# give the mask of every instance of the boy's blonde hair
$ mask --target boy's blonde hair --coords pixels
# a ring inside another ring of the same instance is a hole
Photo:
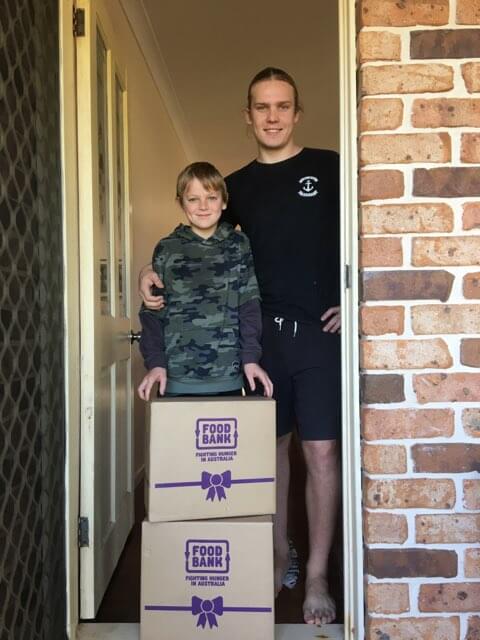
[[[177,179],[176,196],[181,202],[189,183],[194,179],[198,179],[204,188],[209,191],[216,191],[220,192],[224,203],[227,204],[228,200],[228,193],[224,179],[215,166],[207,162],[196,162],[189,165],[182,170]]]

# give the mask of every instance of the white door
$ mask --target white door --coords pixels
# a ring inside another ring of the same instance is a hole
[[[133,497],[131,348],[129,340],[130,326],[130,254],[127,125],[127,79],[122,65],[120,44],[116,39],[105,9],[105,0],[77,0],[77,9],[83,10],[84,34],[76,37],[78,128],[81,345],[81,429],[80,516],[85,538],[80,550],[80,617],[94,618],[134,521]]]

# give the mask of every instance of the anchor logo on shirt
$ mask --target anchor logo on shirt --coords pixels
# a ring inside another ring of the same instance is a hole
[[[312,197],[318,194],[318,191],[316,187],[316,183],[318,183],[318,178],[313,176],[304,176],[299,181],[301,188],[298,194],[303,197]]]

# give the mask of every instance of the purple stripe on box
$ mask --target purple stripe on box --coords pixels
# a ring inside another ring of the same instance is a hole
[[[274,482],[275,479],[272,477],[266,477],[264,478],[256,478],[238,479],[236,480],[232,479],[231,482],[233,484],[238,484],[259,483],[263,483]]]
[[[191,611],[191,606],[184,606],[152,605],[145,605],[144,609],[147,611]]]
[[[243,612],[268,613],[272,611],[272,608],[268,607],[223,607],[223,611],[230,612]]]
[[[156,488],[173,488],[180,487],[197,486],[201,486],[201,482],[181,482],[179,483],[155,483],[154,486]]]

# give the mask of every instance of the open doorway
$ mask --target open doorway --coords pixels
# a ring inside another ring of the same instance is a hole
[[[339,150],[340,124],[338,62],[338,22],[336,2],[325,3],[303,0],[295,8],[294,16],[281,10],[272,2],[261,3],[260,7],[242,7],[241,11],[212,2],[198,6],[192,2],[187,10],[183,4],[181,11],[171,3],[144,2],[145,14],[157,45],[156,53],[162,57],[161,66],[166,69],[180,115],[180,126],[194,159],[204,158],[212,161],[226,174],[251,160],[255,154],[254,141],[247,136],[241,113],[246,101],[245,90],[249,80],[259,68],[272,64],[286,69],[295,77],[300,89],[305,112],[297,140],[301,145]],[[291,534],[298,539],[301,557],[306,529],[298,492],[304,480],[298,446],[291,452],[295,461],[292,488],[291,514],[295,513]],[[140,265],[147,261],[151,251],[152,227],[133,216],[134,247],[133,278]],[[134,465],[136,476],[140,481],[143,461],[143,407],[136,400],[135,413],[135,454]],[[343,592],[341,552],[342,544],[332,556],[339,610],[338,621],[343,619],[341,596]],[[162,225],[169,231],[177,221],[166,213]],[[142,366],[136,359],[133,378],[137,379]],[[123,3],[126,18],[132,20],[127,3]],[[142,50],[141,34],[137,29],[135,33],[139,45]],[[288,605],[279,601],[279,610],[287,611]],[[301,622],[296,619],[281,619],[282,622]],[[172,202],[171,189],[165,199]],[[131,101],[139,99],[130,91]],[[301,615],[301,595],[298,601]],[[122,10],[119,5],[112,11]]]

